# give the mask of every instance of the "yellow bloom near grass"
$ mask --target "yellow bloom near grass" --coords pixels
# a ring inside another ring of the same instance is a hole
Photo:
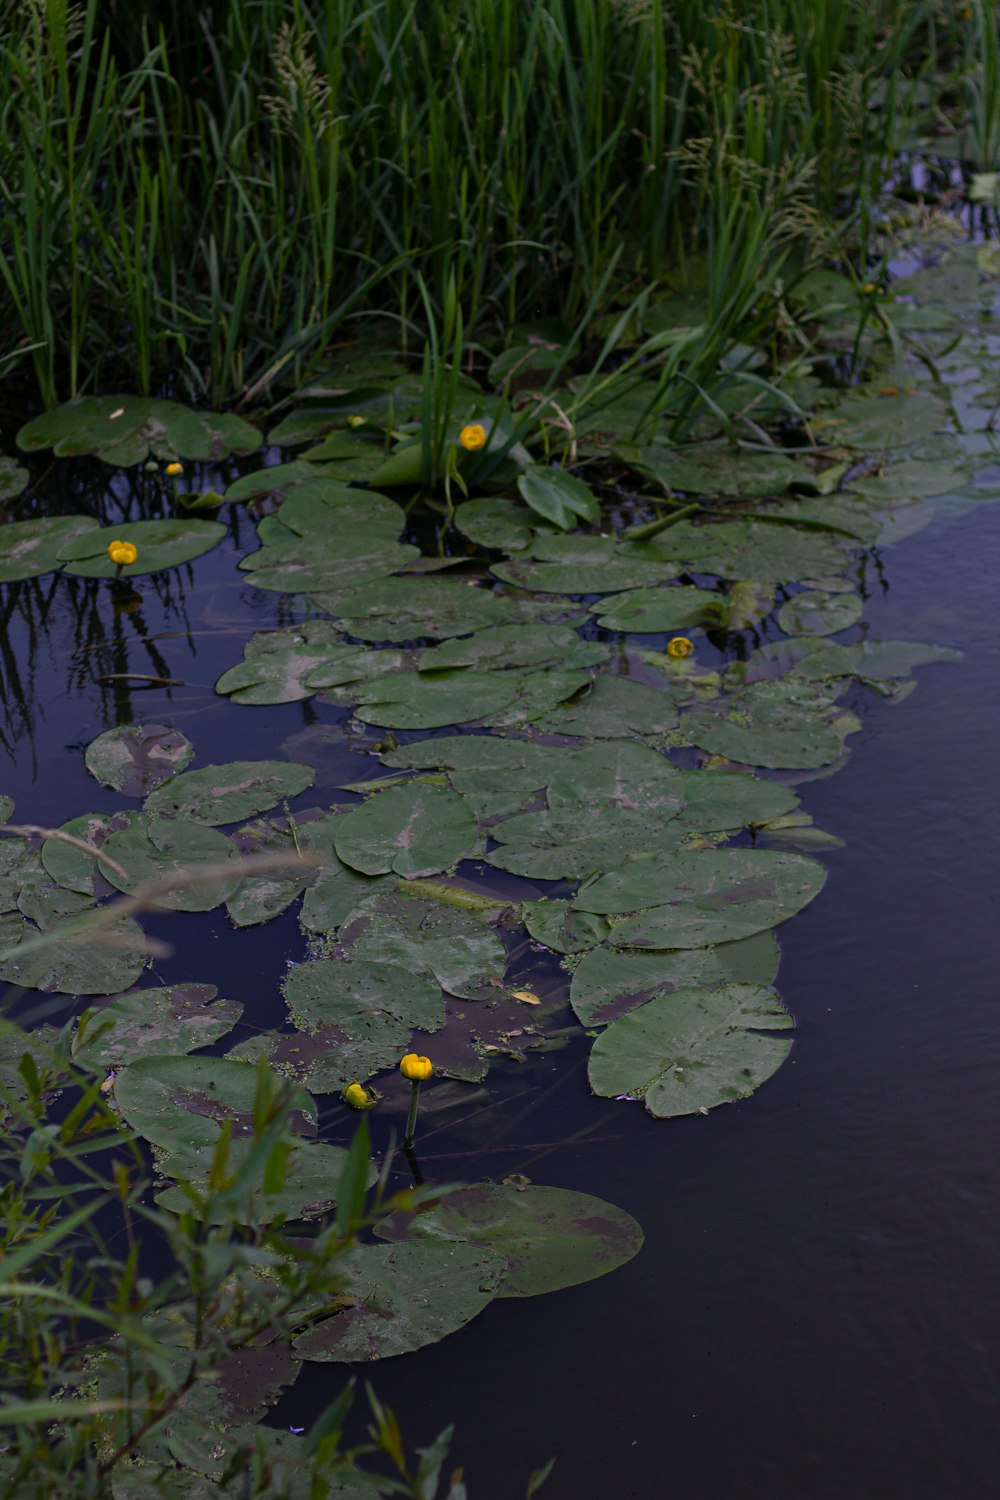
[[[479,423],[465,425],[460,431],[458,437],[459,444],[468,451],[473,452],[480,450],[486,445],[487,437],[485,427]]]

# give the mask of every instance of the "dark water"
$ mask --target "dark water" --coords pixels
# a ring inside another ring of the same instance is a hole
[[[847,846],[826,858],[831,877],[821,899],[779,930],[784,954],[778,984],[799,1025],[791,1061],[752,1099],[695,1119],[655,1123],[637,1106],[593,1100],[586,1089],[586,1042],[522,1067],[507,1063],[489,1077],[496,1104],[425,1117],[418,1150],[429,1179],[525,1173],[536,1181],[600,1193],[634,1213],[646,1231],[644,1252],[609,1279],[542,1298],[494,1302],[476,1321],[439,1345],[368,1370],[413,1445],[455,1422],[454,1460],[464,1463],[472,1500],[512,1500],[532,1468],[557,1455],[544,1500],[661,1496],[682,1500],[884,1500],[984,1500],[1000,1490],[1000,1315],[997,1280],[1000,1077],[999,775],[1000,647],[992,619],[1000,548],[1000,506],[984,506],[887,551],[884,582],[865,607],[871,636],[955,644],[966,652],[962,664],[918,669],[918,691],[895,707],[859,691],[851,702],[865,723],[844,771],[802,787],[804,808]],[[213,695],[215,677],[239,658],[248,629],[276,624],[284,602],[242,583],[227,546],[173,576],[168,598],[140,579],[141,613],[115,612],[109,585],[41,579],[29,619],[6,604],[2,654],[11,746],[0,754],[0,789],[16,797],[15,820],[49,823],[122,804],[86,774],[81,746],[118,719],[173,722],[195,742],[198,762],[280,753],[289,737],[344,717],[316,704],[237,709]],[[147,920],[147,929],[176,943],[174,957],[156,962],[159,979],[211,981],[265,1027],[281,1019],[278,983],[303,944],[293,916],[233,935],[224,912]],[[278,1413],[286,1423],[305,1424],[342,1384],[343,1367],[307,1366]],[[141,634],[181,632],[152,644],[181,687],[144,690],[97,682],[101,671],[157,672]],[[358,775],[356,758],[334,742],[314,800],[332,799],[336,783]],[[335,1140],[346,1139],[352,1120],[334,1104],[326,1113]],[[377,1111],[371,1122],[380,1147],[397,1120]],[[35,705],[30,726],[17,707],[22,689]],[[56,996],[52,1019],[69,1012]]]

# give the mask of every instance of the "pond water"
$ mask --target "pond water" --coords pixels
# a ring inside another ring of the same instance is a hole
[[[586,1043],[493,1073],[492,1125],[460,1109],[427,1118],[417,1147],[429,1178],[527,1177],[602,1195],[632,1212],[646,1231],[644,1251],[609,1280],[543,1298],[497,1302],[447,1341],[372,1369],[379,1396],[395,1408],[411,1441],[425,1440],[451,1420],[474,1500],[506,1500],[551,1453],[559,1460],[544,1492],[554,1500],[606,1494],[879,1500],[885,1494],[975,1500],[992,1491],[1000,1449],[996,1254],[1000,1049],[996,831],[1000,797],[991,746],[1000,730],[998,635],[988,627],[1000,553],[1000,506],[984,506],[895,545],[869,573],[866,620],[874,637],[944,641],[965,651],[962,663],[921,670],[918,691],[897,705],[857,688],[849,701],[864,723],[846,768],[803,789],[808,810],[846,846],[823,857],[831,872],[824,896],[781,929],[780,991],[799,1023],[792,1058],[758,1095],[706,1117],[654,1122],[638,1106],[593,1100],[586,1085]],[[245,536],[141,592],[141,610],[115,604],[108,583],[78,581],[47,605],[41,584],[26,585],[4,628],[10,733],[3,783],[22,817],[49,824],[119,804],[85,772],[81,747],[115,721],[157,719],[183,728],[207,760],[294,754],[314,725],[344,716],[306,703],[235,711],[212,690],[251,626],[282,623],[283,602],[243,584],[231,567]],[[183,947],[153,967],[158,982],[197,978],[244,1002],[254,1027],[281,1022],[279,984],[302,940],[292,916],[234,934],[223,912],[183,917]],[[306,1425],[342,1383],[343,1367],[306,1366],[274,1419]],[[335,741],[321,759],[316,800],[332,796],[358,760]],[[98,680],[111,671],[171,676],[169,688]],[[31,1014],[63,1019],[71,1001],[31,997]],[[176,916],[147,918],[147,931],[177,942]],[[375,1117],[375,1142],[384,1147],[388,1125]]]

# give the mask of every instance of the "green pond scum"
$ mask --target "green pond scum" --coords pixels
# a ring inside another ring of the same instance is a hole
[[[466,1495],[444,1472],[449,1432],[410,1463],[394,1418],[371,1393],[371,1442],[343,1446],[351,1386],[305,1435],[263,1421],[308,1362],[366,1364],[436,1344],[499,1300],[550,1294],[613,1273],[641,1250],[643,1229],[625,1209],[585,1192],[521,1179],[427,1182],[414,1145],[417,1091],[485,1114],[516,1070],[585,1047],[593,1111],[636,1108],[649,1130],[753,1096],[788,1058],[795,1020],[776,984],[779,929],[820,896],[835,837],[811,822],[809,781],[836,773],[860,741],[859,702],[893,712],[926,666],[959,659],[950,641],[872,640],[865,623],[864,561],[939,520],[1000,497],[994,425],[1000,258],[893,180],[895,155],[950,123],[979,171],[973,201],[996,222],[997,35],[989,6],[932,28],[932,6],[762,0],[748,8],[601,2],[221,5],[215,20],[147,1],[108,30],[102,5],[39,0],[0,22],[0,167],[22,190],[0,194],[0,367],[24,419],[5,427],[0,469],[0,586],[15,611],[20,589],[106,591],[124,616],[236,535],[243,546],[228,583],[271,600],[273,629],[241,615],[211,708],[245,724],[248,758],[218,762],[171,722],[166,697],[75,749],[104,799],[54,827],[0,796],[0,976],[12,998],[63,996],[74,1019],[0,1028],[4,1235],[0,1494],[267,1496]],[[151,985],[163,911],[182,954],[187,916],[225,908],[234,932],[272,922],[287,963],[278,1022],[264,1027],[201,976]],[[293,754],[254,759],[255,713],[292,703],[310,711]],[[84,461],[107,482],[80,510],[46,510],[46,474]],[[322,792],[326,729],[352,764],[334,799]],[[169,1252],[175,1270],[157,1282],[142,1269],[146,1236]],[[129,487],[152,498],[149,515],[123,517],[116,499]],[[170,685],[162,658],[114,678]],[[389,1190],[404,1161],[414,1186]]]

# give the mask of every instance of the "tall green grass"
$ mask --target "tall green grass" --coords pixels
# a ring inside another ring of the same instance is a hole
[[[303,376],[352,312],[379,307],[400,317],[401,340],[421,345],[426,292],[439,318],[453,297],[469,339],[544,312],[577,323],[616,259],[623,279],[641,283],[703,256],[709,302],[727,338],[752,304],[755,275],[775,263],[775,236],[786,246],[875,186],[895,145],[892,112],[871,107],[876,83],[889,88],[918,48],[931,0],[673,0],[260,0],[173,1],[18,0],[0,12],[0,340],[7,355],[21,347],[43,402],[123,382],[145,391],[165,387],[215,402],[255,399],[280,374]]]

